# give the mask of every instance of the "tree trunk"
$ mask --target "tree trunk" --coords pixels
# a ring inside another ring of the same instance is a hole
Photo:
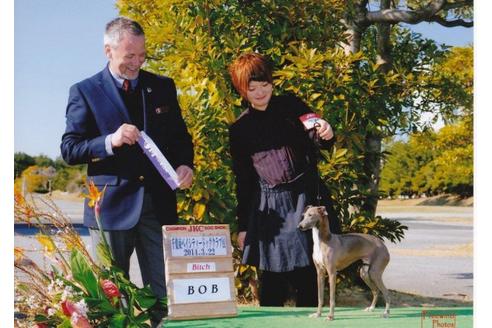
[[[353,24],[349,24],[351,25],[346,25],[347,29],[345,33],[346,39],[346,43],[345,41],[342,45],[345,53],[347,55],[360,51],[360,45],[361,41],[362,33],[358,27]]]
[[[365,212],[371,217],[374,217],[376,213],[379,195],[379,185],[382,159],[381,155],[382,151],[382,136],[376,131],[368,131],[365,140],[365,146],[364,169],[367,180],[366,190],[368,193],[362,205],[361,210]],[[381,71],[387,73],[391,69],[392,63],[390,38],[391,26],[389,23],[377,23],[377,62]],[[381,10],[389,9],[391,4],[390,0],[381,0],[380,5]],[[381,101],[380,106],[385,106],[384,101]]]
[[[362,205],[361,210],[367,213],[370,217],[374,217],[376,212],[379,194],[379,185],[381,166],[381,161],[382,139],[379,135],[370,132],[366,133],[365,144],[364,169],[367,180],[366,189],[368,193]]]
[[[382,150],[382,136],[376,132],[368,131],[365,141],[366,148],[366,152],[364,160],[364,168],[368,181],[367,189],[369,193],[361,209],[365,211],[372,217],[374,217],[376,212],[379,195],[379,185],[382,160],[381,156]],[[383,73],[387,73],[391,69],[392,63],[390,38],[391,26],[389,23],[377,23],[377,63],[380,64],[379,68]],[[390,8],[390,0],[381,0],[381,11]],[[379,106],[385,106],[384,100]]]
[[[361,41],[364,30],[367,28],[366,20],[367,10],[366,8],[367,0],[362,1],[354,4],[353,12],[349,13],[346,18],[341,21],[346,28],[345,36],[346,38],[345,42],[342,44],[345,54],[350,54],[355,53],[360,51]]]

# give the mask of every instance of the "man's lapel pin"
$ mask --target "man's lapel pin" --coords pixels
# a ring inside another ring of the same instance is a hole
[[[156,113],[159,114],[165,113],[169,112],[170,108],[168,107],[170,106],[164,105],[161,107],[157,107],[155,110]]]

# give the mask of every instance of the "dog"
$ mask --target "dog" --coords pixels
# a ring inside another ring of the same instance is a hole
[[[390,259],[388,250],[381,239],[371,235],[358,233],[334,234],[330,232],[328,215],[324,206],[307,206],[298,228],[303,231],[312,229],[313,239],[313,259],[317,272],[318,296],[318,305],[317,312],[309,316],[316,317],[321,317],[324,298],[325,277],[328,273],[330,296],[328,320],[334,320],[336,279],[337,272],[345,268],[357,260],[363,260],[363,265],[360,270],[360,276],[372,291],[373,299],[370,305],[364,311],[374,311],[378,295],[378,290],[382,292],[386,305],[383,315],[385,318],[389,317],[390,307],[390,295],[382,280],[382,274]]]

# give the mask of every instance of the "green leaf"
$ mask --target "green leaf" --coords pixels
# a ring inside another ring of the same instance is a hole
[[[110,250],[104,245],[105,244],[101,242],[97,244],[96,251],[98,258],[103,266],[106,267],[110,267],[111,265],[111,255]]]
[[[340,149],[337,149],[335,156],[335,158],[339,158],[344,156],[347,153],[348,149],[344,148]]]
[[[350,227],[352,227],[364,221],[364,218],[359,216],[360,217],[356,217],[353,219],[352,220],[350,224]]]
[[[146,321],[150,319],[150,316],[148,312],[141,312],[135,319],[135,321],[142,325],[143,327],[143,325],[148,326],[144,324]]]
[[[126,315],[120,313],[116,313],[118,314],[113,315],[110,321],[110,327],[115,328],[124,328],[127,326],[126,323]]]
[[[135,300],[138,305],[143,309],[149,308],[155,304],[157,300],[157,299],[152,292],[149,287],[146,287],[136,290],[135,295]]]
[[[34,318],[34,321],[37,322],[44,322],[48,321],[48,319],[45,315],[37,314],[36,314]]]
[[[100,297],[99,288],[97,279],[95,275],[92,271],[88,262],[82,254],[76,249],[74,249],[71,254],[70,263],[74,280],[82,284],[90,296],[97,298]]]
[[[311,93],[310,100],[311,101],[313,101],[320,97],[322,95],[319,93],[313,93],[312,95]]]
[[[24,291],[25,292],[29,291],[31,287],[28,285],[24,283],[18,283],[16,286],[17,289],[20,290]]]
[[[59,328],[72,328],[72,323],[71,325],[70,319],[66,318],[64,318],[62,322],[63,323],[61,323],[55,327]]]
[[[117,309],[113,308],[115,307],[110,303],[108,299],[104,297],[100,298],[95,298],[87,297],[86,296],[85,301],[89,308],[99,310],[99,312],[104,312],[102,313],[108,314],[115,313]]]

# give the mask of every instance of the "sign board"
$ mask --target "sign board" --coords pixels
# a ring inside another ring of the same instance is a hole
[[[237,310],[232,259],[232,248],[230,238],[229,225],[171,225],[163,227],[164,254],[166,273],[166,280],[168,299],[168,319],[173,320],[226,317],[237,316]]]

